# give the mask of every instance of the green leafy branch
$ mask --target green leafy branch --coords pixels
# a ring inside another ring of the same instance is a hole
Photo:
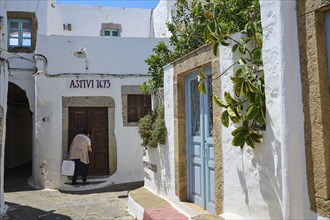
[[[139,134],[143,141],[141,145],[147,147],[151,147],[155,148],[160,144],[165,144],[166,141],[167,131],[165,124],[164,115],[164,105],[159,105],[156,110],[151,113],[148,114],[140,119],[139,122],[138,130]]]
[[[232,66],[237,66],[237,71],[231,78],[234,90],[234,97],[228,92],[224,92],[224,100],[214,94],[214,100],[215,104],[225,109],[222,113],[221,118],[221,122],[225,127],[229,127],[230,122],[240,125],[232,133],[233,137],[232,144],[243,148],[245,144],[253,148],[258,143],[262,142],[262,136],[261,131],[265,129],[266,122],[265,115],[266,110],[264,86],[264,77],[262,55],[262,29],[260,20],[256,20],[252,13],[249,14],[250,18],[242,32],[244,36],[237,40],[231,37],[231,31],[228,25],[215,17],[210,11],[205,11],[204,15],[209,21],[204,30],[204,37],[206,42],[212,44],[214,53],[218,54],[219,43],[225,46],[230,46],[229,40],[233,41],[232,50],[233,54],[238,51],[241,55],[239,59],[225,71],[221,75],[225,74]],[[199,91],[203,93],[205,90],[204,81],[206,77],[203,71],[201,71],[198,78],[199,82]]]

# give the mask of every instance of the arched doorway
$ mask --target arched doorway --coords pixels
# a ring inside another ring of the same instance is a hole
[[[23,91],[20,87],[13,83],[9,82],[8,89],[7,109],[6,124],[5,158],[5,191],[11,191],[11,183],[16,182],[12,184],[17,186],[18,183],[26,184],[27,180],[31,175],[32,171],[32,112],[30,111],[28,99],[24,90]]]

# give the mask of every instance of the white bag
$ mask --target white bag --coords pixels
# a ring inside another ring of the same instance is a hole
[[[63,160],[62,167],[61,171],[62,175],[69,176],[73,176],[75,168],[75,164],[74,161],[70,160]]]

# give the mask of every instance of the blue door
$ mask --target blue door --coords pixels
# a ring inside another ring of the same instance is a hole
[[[214,172],[214,156],[212,114],[213,116],[212,98],[211,69],[206,67],[205,72],[208,78],[206,85],[207,94],[200,94],[198,90],[198,82],[197,78],[198,72],[188,75],[185,80],[186,98],[186,133],[187,141],[186,139],[187,147],[187,177],[188,199],[204,209],[205,209],[211,213],[215,213],[215,195]]]

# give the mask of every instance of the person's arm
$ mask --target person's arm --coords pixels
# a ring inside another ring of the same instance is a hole
[[[71,146],[70,144],[69,150],[67,154],[67,159],[70,159],[71,152],[74,140],[73,142],[72,140]]]
[[[87,138],[88,152],[92,152],[91,140],[88,136]]]

